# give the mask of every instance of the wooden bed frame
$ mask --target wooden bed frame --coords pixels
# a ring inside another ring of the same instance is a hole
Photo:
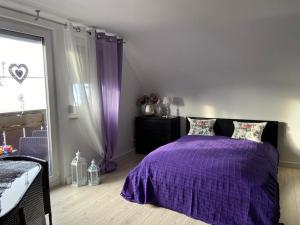
[[[278,126],[279,122],[277,121],[256,120],[236,119],[232,119],[214,118],[194,117],[186,117],[186,133],[188,133],[190,128],[190,124],[188,120],[188,118],[195,119],[216,119],[216,122],[214,126],[214,130],[216,135],[220,136],[224,136],[231,137],[233,133],[234,129],[234,126],[233,121],[246,122],[254,122],[252,123],[259,122],[267,122],[267,124],[262,135],[262,141],[264,142],[268,142],[274,146],[276,149],[277,147],[278,143]]]

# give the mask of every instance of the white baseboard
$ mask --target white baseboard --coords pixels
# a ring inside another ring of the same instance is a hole
[[[117,162],[118,163],[122,161],[122,160],[126,160],[129,159],[134,158],[135,152],[135,148],[133,148],[121,154],[117,155],[114,158],[113,156],[113,160]],[[62,181],[58,179],[56,179],[50,182],[50,185],[51,189],[56,187],[62,184],[65,185],[70,185],[71,183],[71,176],[67,176],[69,177],[64,177],[66,178]]]
[[[60,185],[61,184],[59,176],[57,179],[53,179],[49,182],[50,188],[50,190]]]
[[[279,162],[279,166],[293,168],[299,168],[300,170],[300,163],[297,162],[283,161],[280,160]]]

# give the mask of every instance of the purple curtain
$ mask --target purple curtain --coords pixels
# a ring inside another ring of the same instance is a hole
[[[112,157],[113,157],[117,142],[118,120],[120,92],[121,88],[122,70],[123,42],[123,40],[116,37],[106,36],[105,33],[96,33],[96,51],[97,69],[98,83],[99,89],[101,93],[99,93],[102,99],[102,119],[103,135],[105,143],[104,154],[104,158],[100,165],[100,170],[102,174],[115,170],[117,166],[116,163],[111,161]]]

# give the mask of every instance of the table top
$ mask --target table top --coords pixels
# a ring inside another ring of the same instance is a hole
[[[40,164],[34,162],[26,161],[0,161],[0,217],[2,217],[16,207],[18,203],[22,200],[22,198],[36,177],[39,173],[41,169]]]

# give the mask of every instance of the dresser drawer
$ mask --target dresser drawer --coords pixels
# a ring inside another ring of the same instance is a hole
[[[137,153],[142,153],[146,154],[152,151],[161,146],[171,142],[175,140],[180,137],[180,117],[170,118],[166,119],[166,118],[141,117],[137,117],[135,121],[135,147]]]
[[[136,137],[140,136],[150,138],[158,138],[162,136],[172,137],[171,136],[171,129],[163,129],[157,130],[151,129],[153,130],[149,129],[139,129],[139,130],[136,135]]]

